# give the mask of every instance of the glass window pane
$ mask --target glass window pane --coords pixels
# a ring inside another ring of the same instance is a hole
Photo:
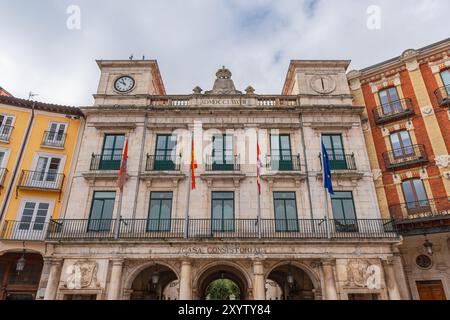
[[[379,92],[379,96],[381,104],[387,104],[389,102],[388,98],[388,94],[386,90],[383,90]]]
[[[125,136],[123,135],[117,135],[115,141],[114,149],[118,149],[122,150],[124,146]]]
[[[420,201],[427,200],[427,196],[423,183],[420,179],[417,179],[413,180],[414,187],[417,195],[418,201]]]
[[[392,87],[388,89],[390,99],[391,103],[392,101],[396,101],[399,100],[398,93],[397,94],[397,89],[394,87]]]
[[[400,134],[402,141],[402,143],[404,147],[411,146],[412,144],[409,133],[406,131],[401,131]]]
[[[165,150],[166,148],[167,140],[167,136],[165,135],[158,135],[157,138],[157,149],[161,149]]]
[[[407,180],[402,182],[402,186],[406,202],[409,203],[414,202],[416,201],[412,187],[411,181]]]
[[[224,219],[233,219],[234,217],[234,201],[232,200],[224,200],[223,203],[224,207],[223,216]]]
[[[286,218],[284,205],[284,201],[282,200],[274,200],[275,220],[276,219],[284,219]]]
[[[285,200],[286,210],[286,218],[289,219],[297,219],[297,213],[295,200]]]
[[[112,219],[113,210],[114,206],[114,200],[108,199],[106,200],[104,200],[104,205],[102,215],[102,219]]]
[[[115,197],[115,192],[101,191],[96,191],[94,194],[94,198],[97,199],[114,199]]]
[[[279,136],[277,135],[271,135],[271,149],[272,151],[277,150],[281,149],[280,148],[279,141]]]
[[[212,203],[212,219],[222,219],[222,201],[220,200],[213,200]]]
[[[342,137],[339,135],[333,135],[332,137],[332,141],[333,147],[335,149],[335,153],[339,148],[339,150],[343,149],[342,141]]]
[[[150,204],[150,208],[149,217],[151,219],[159,219],[160,217],[160,200],[151,200]]]
[[[213,192],[212,194],[212,198],[215,199],[234,199],[234,192]]]
[[[342,200],[344,212],[344,215],[346,219],[356,219],[356,216],[354,210],[353,200],[351,199],[346,199]]]
[[[288,135],[282,135],[281,137],[280,135],[281,145],[281,149],[288,150],[290,150],[290,136]]]
[[[444,86],[450,86],[450,70],[446,69],[448,70],[445,70],[441,72],[441,76],[443,81]]]
[[[110,135],[106,135],[105,138],[104,149],[112,149],[114,145],[114,141],[115,137]]]
[[[102,215],[103,204],[103,200],[100,200],[94,199],[93,206],[92,204],[92,209],[90,217],[91,220],[101,219]]]
[[[332,207],[333,215],[335,219],[340,219],[344,218],[344,215],[342,203],[340,199],[332,199]]]
[[[394,150],[397,149],[401,148],[399,137],[400,136],[396,133],[392,134],[391,133],[390,138],[392,147]]]
[[[170,219],[171,217],[171,210],[172,200],[162,200],[161,203],[161,210],[160,219]]]

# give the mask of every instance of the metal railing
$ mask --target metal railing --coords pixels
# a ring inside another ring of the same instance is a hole
[[[394,220],[388,219],[329,219],[261,219],[259,224],[258,219],[190,219],[186,221],[182,219],[121,219],[119,230],[119,239],[169,239],[173,238],[206,239],[242,238],[255,239],[339,239],[382,238],[393,238],[397,237]],[[48,229],[47,239],[52,240],[95,239],[114,239],[115,220],[111,219],[96,220],[82,219],[62,219],[50,221]]]
[[[449,107],[450,105],[450,85],[446,85],[435,90],[434,93],[434,94],[439,105],[440,106],[445,107]]]
[[[61,191],[64,182],[65,176],[64,174],[51,171],[36,171],[22,170],[19,180],[18,184],[18,188],[39,189],[48,190],[52,190]]]
[[[441,197],[443,198],[425,199],[427,200],[416,201],[391,205],[389,208],[390,213],[392,218],[396,220],[408,220],[428,218],[432,218],[442,216],[450,216],[450,197]]]
[[[181,155],[176,158],[177,159],[172,159],[172,157],[163,155],[151,155],[147,154],[146,165],[145,170],[148,171],[180,171]]]
[[[4,185],[5,179],[8,172],[8,169],[6,168],[0,168],[0,187],[3,187]]]
[[[65,133],[61,133],[53,131],[45,131],[43,137],[43,139],[41,145],[44,146],[52,147],[63,148],[65,143],[66,135]]]
[[[400,100],[389,102],[376,107],[373,111],[375,122],[379,124],[398,119],[402,117],[410,115],[414,113],[413,107],[411,99],[400,99]]]
[[[266,162],[265,164],[267,169],[271,171],[301,171],[300,155],[266,155]]]
[[[206,157],[205,171],[240,171],[240,159],[239,155],[235,155],[231,157],[220,157],[208,155]]]
[[[46,222],[28,221],[22,220],[24,221],[9,220],[5,220],[1,227],[0,232],[0,239],[11,240],[35,240],[42,241],[45,239],[48,225],[48,223]]]
[[[330,165],[330,169],[334,171],[345,170],[357,170],[355,158],[354,154],[344,154],[342,149],[341,152],[334,153],[330,152],[328,154]],[[323,154],[319,153],[319,159],[321,159]],[[321,172],[322,170],[322,161],[320,160]]]
[[[120,170],[120,166],[122,157],[122,154],[118,155],[110,155],[96,154],[92,154],[91,158],[90,169],[91,170]]]
[[[0,126],[0,140],[3,141],[9,142],[12,131],[14,127],[9,125],[4,125]]]
[[[389,151],[383,153],[383,158],[385,165],[386,169],[394,169],[399,167],[411,165],[424,163],[428,161],[428,156],[424,145],[412,145],[410,146],[396,149]]]

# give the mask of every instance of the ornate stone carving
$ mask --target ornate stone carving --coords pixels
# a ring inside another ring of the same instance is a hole
[[[434,114],[434,110],[432,106],[426,106],[421,108],[421,112],[424,117],[429,116],[433,114]]]
[[[249,84],[245,90],[246,94],[250,95],[255,93],[255,89],[251,86]]]
[[[322,94],[328,94],[333,92],[336,88],[336,84],[335,80],[331,77],[327,75],[316,75],[311,78],[310,83],[311,88],[316,92]]]
[[[194,94],[201,94],[202,93],[202,89],[198,86],[196,86],[193,90]]]
[[[380,279],[381,271],[378,265],[375,265],[364,259],[352,259],[348,261],[347,268],[347,279],[346,286],[351,287],[359,287],[363,288],[367,287],[371,289],[379,288],[380,284]]]
[[[435,161],[437,166],[441,168],[447,168],[450,164],[450,155],[438,155],[440,156],[436,156]]]
[[[380,169],[374,169],[372,170],[373,180],[375,181],[379,180],[382,176],[382,170]]]
[[[65,282],[65,286],[69,289],[80,289],[89,287],[96,283],[98,264],[94,261],[78,261],[73,264],[67,267],[66,272],[68,275]]]
[[[401,56],[402,59],[408,59],[417,55],[417,51],[414,49],[408,49],[404,51]]]
[[[232,73],[224,66],[216,72],[216,79],[213,86],[213,89],[209,91],[206,91],[205,94],[242,94],[242,92],[237,90],[235,88],[233,80],[231,79]]]

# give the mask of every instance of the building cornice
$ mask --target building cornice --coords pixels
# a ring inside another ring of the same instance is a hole
[[[35,101],[17,98],[10,96],[0,96],[0,104],[10,105],[11,106],[29,109],[33,109],[37,110],[70,115],[80,116],[84,116],[80,109],[76,107],[52,104]]]

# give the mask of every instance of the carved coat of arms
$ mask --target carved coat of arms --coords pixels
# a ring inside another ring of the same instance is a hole
[[[366,287],[370,289],[379,289],[381,281],[381,271],[378,265],[371,264],[369,261],[360,259],[353,259],[348,262],[347,269],[347,281],[346,285],[352,287]]]
[[[80,289],[90,287],[92,283],[95,283],[97,274],[97,263],[88,261],[77,261],[66,269],[67,276],[66,280],[66,284],[65,284],[68,289]]]

